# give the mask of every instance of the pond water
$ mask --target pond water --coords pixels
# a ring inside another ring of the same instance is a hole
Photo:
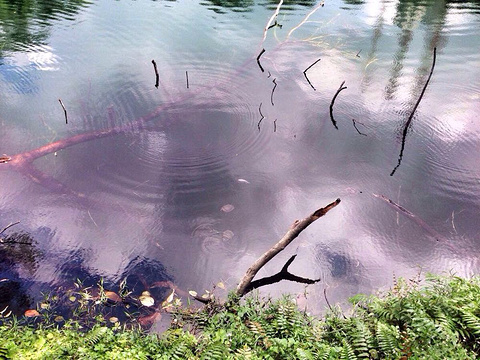
[[[0,2],[0,154],[11,160],[0,164],[0,229],[20,220],[2,234],[27,233],[35,240],[37,254],[24,253],[22,261],[1,261],[0,278],[20,284],[26,300],[17,306],[20,313],[38,294],[38,288],[55,287],[81,276],[102,276],[116,284],[137,264],[154,264],[148,281],[173,280],[181,289],[201,291],[222,280],[231,290],[249,266],[284,234],[291,224],[340,197],[342,203],[306,230],[294,242],[259,273],[260,277],[276,273],[293,253],[299,254],[289,270],[300,276],[323,279],[307,288],[307,306],[319,312],[325,307],[323,292],[326,287],[330,302],[342,302],[354,294],[392,285],[393,275],[411,277],[420,272],[450,272],[467,277],[479,271],[478,253],[480,246],[480,124],[480,1],[349,1],[345,0],[264,2],[244,1],[74,1],[40,0],[32,2]],[[284,282],[261,289],[261,294],[304,293],[304,285]],[[408,122],[427,80],[436,50],[435,68],[418,108]],[[338,130],[331,121],[330,104],[343,81],[347,88],[338,93],[332,108]],[[155,87],[154,59],[159,71],[159,88]],[[59,99],[67,110],[67,121]]]

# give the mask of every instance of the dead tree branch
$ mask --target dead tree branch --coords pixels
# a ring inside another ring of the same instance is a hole
[[[322,279],[311,279],[300,277],[288,272],[288,268],[292,262],[293,262],[297,255],[295,254],[289,259],[283,267],[280,272],[272,276],[266,277],[250,282],[248,286],[244,289],[244,295],[257,288],[268,285],[273,284],[285,280],[293,281],[299,283],[309,284],[313,284],[320,281]]]
[[[419,105],[423,97],[425,92],[433,73],[435,65],[436,59],[436,48],[434,48],[432,67],[426,82],[418,99],[404,127],[402,137],[402,143],[400,152],[397,164],[390,174],[392,177],[400,165],[402,160],[405,147],[406,137],[412,120],[417,108]]]
[[[345,81],[343,81],[332,99],[330,106],[330,117],[333,124],[336,129],[338,130],[338,127],[336,122],[333,116],[333,107],[335,100],[338,95],[342,90],[347,89],[347,87],[344,87]]]
[[[319,209],[304,219],[295,221],[294,223],[282,238],[271,248],[252,264],[243,277],[237,287],[236,292],[237,297],[241,297],[247,293],[253,279],[260,269],[287,246],[305,229],[312,223],[317,220],[339,204],[341,200],[337,199],[323,208]],[[286,267],[288,268],[289,263],[287,262]],[[293,259],[289,262],[293,261]]]

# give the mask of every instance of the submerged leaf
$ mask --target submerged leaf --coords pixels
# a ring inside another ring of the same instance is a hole
[[[28,309],[30,310],[26,310],[24,314],[27,317],[35,317],[40,316],[40,314],[37,310],[33,309]]]
[[[233,211],[235,207],[231,204],[227,204],[221,207],[221,211],[228,213],[229,212]]]
[[[234,233],[230,230],[225,230],[222,234],[223,239],[226,240],[230,240],[234,237]]]
[[[149,307],[153,306],[155,302],[153,296],[152,298],[150,294],[148,291],[144,291],[140,297],[139,298],[139,302],[140,300],[141,304],[147,307]]]
[[[121,297],[116,293],[112,291],[105,291],[105,296],[111,301],[117,303],[122,301]]]
[[[172,302],[174,297],[175,291],[174,289],[173,289],[169,296],[168,296],[164,302],[167,303],[168,303]]]

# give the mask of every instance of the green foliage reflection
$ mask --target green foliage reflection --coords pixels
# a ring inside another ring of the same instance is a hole
[[[68,20],[74,20],[79,11],[91,4],[88,0],[69,0],[65,1],[57,0],[0,0],[0,56],[3,57],[5,53],[16,51],[26,51],[32,47],[45,45],[49,36],[50,28],[55,21],[63,19]]]

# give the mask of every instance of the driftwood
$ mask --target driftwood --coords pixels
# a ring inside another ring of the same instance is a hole
[[[420,95],[404,127],[402,137],[402,143],[400,152],[397,164],[390,174],[390,176],[393,176],[400,165],[402,160],[405,147],[406,137],[414,115],[423,97],[425,92],[433,73],[435,65],[436,59],[436,48],[434,48],[432,66],[429,75]]]
[[[338,95],[342,90],[347,89],[346,85],[344,88],[345,81],[343,81],[339,88],[337,90],[330,104],[330,117],[333,124],[336,129],[338,130],[338,127],[336,122],[333,116],[333,106],[336,99]]]
[[[271,248],[252,264],[243,277],[237,287],[236,294],[239,298],[243,296],[254,288],[262,285],[257,285],[262,279],[258,280],[257,283],[251,282],[260,269],[287,246],[305,229],[312,223],[317,220],[339,204],[341,200],[337,199],[323,208],[319,209],[304,219],[295,221],[294,223],[282,238]],[[287,268],[294,259],[293,256],[285,265],[279,274],[285,278],[290,280],[293,275],[288,273]]]

